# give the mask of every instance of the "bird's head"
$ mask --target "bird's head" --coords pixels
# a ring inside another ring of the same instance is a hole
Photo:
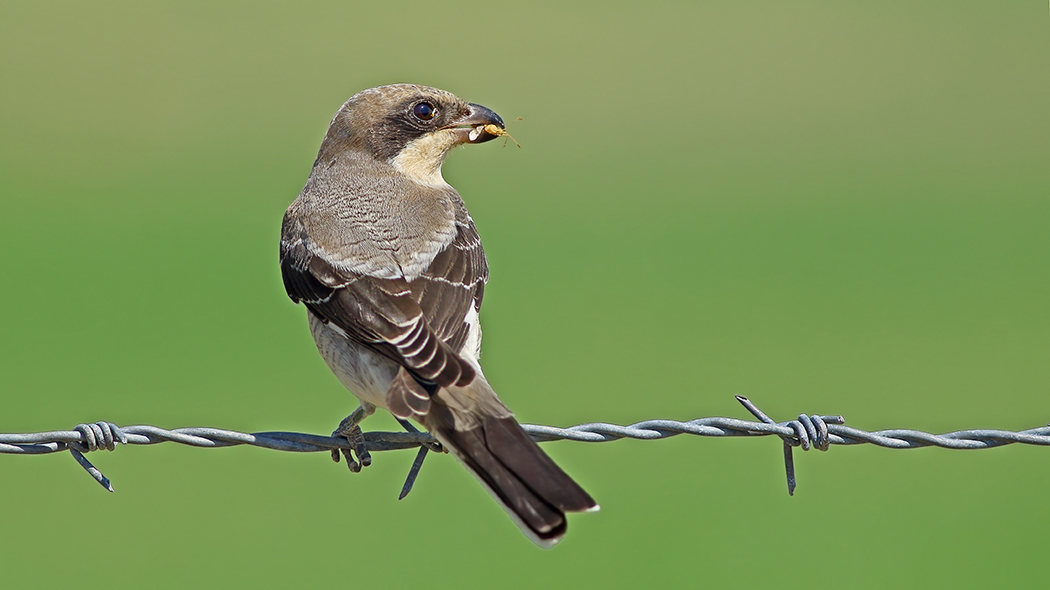
[[[442,183],[440,168],[449,150],[457,145],[468,143],[482,143],[498,137],[492,131],[505,129],[505,124],[495,112],[483,106],[466,102],[448,92],[435,88],[406,84],[395,84],[361,91],[349,99],[337,112],[330,126],[318,157],[319,161],[326,155],[334,156],[343,151],[366,152],[379,161],[387,162],[411,178],[425,184]]]

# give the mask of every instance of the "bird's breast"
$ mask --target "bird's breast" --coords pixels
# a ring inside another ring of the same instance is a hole
[[[458,197],[452,187],[437,187],[421,185],[390,168],[377,175],[374,170],[366,170],[364,174],[347,173],[334,180],[316,182],[303,193],[302,222],[312,253],[321,256],[338,269],[380,278],[414,280],[426,270],[440,251],[451,244],[457,233],[455,221]]]

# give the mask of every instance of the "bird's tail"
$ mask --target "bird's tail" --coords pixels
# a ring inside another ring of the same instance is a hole
[[[596,511],[599,505],[574,481],[531,439],[501,402],[481,375],[465,387],[441,388],[434,397],[429,411],[422,421],[436,438],[480,480],[511,516],[528,537],[541,547],[551,547],[563,537],[567,528],[566,513]]]

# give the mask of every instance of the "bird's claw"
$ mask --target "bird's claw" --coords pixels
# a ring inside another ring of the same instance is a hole
[[[363,467],[371,466],[371,456],[367,449],[361,428],[356,424],[352,415],[346,418],[332,434],[333,437],[344,438],[349,442],[351,448],[332,449],[331,455],[334,462],[339,463],[341,454],[345,457],[349,470],[354,473],[360,472]]]

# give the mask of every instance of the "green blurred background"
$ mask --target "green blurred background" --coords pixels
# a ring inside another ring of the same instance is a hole
[[[333,111],[359,89],[394,81],[435,85],[501,112],[523,149],[497,142],[452,153],[444,175],[463,194],[484,237],[492,271],[484,313],[486,373],[523,422],[559,425],[747,415],[731,396],[745,394],[780,421],[806,413],[841,413],[856,427],[930,430],[1036,428],[1050,420],[1050,114],[1050,16],[1046,2],[745,2],[703,3],[380,3],[4,2],[0,11],[0,377],[2,433],[65,429],[84,421],[328,433],[356,403],[318,359],[301,309],[286,300],[276,263],[281,215],[302,186]],[[247,448],[134,447],[91,456],[118,490],[108,495],[66,455],[0,457],[0,586],[45,588],[103,576],[109,588],[394,586],[531,588],[771,584],[804,588],[824,580],[849,587],[1019,585],[1045,579],[1050,449],[1017,447],[971,452],[853,447],[796,455],[800,485],[793,499],[785,493],[779,440],[677,438],[658,442],[550,443],[544,447],[602,502],[601,514],[575,516],[563,545],[547,552],[533,547],[475,481],[449,457],[431,457],[411,497],[395,500],[414,453],[382,453],[364,474],[352,475],[322,454],[298,455]],[[390,417],[376,416],[367,427],[397,429]]]

